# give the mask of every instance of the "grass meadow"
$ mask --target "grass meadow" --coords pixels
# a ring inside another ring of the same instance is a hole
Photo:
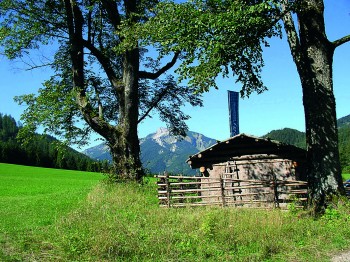
[[[349,180],[350,178],[350,174],[342,174],[343,180],[346,181],[344,180]]]
[[[319,261],[328,261],[332,255],[344,249],[350,249],[350,204],[346,201],[336,201],[333,208],[329,208],[323,218],[315,219],[302,212],[273,210],[260,210],[206,207],[161,209],[158,205],[155,181],[151,179],[146,180],[143,186],[131,183],[125,184],[121,183],[112,185],[104,182],[99,174],[60,170],[46,169],[0,164],[0,202],[1,206],[0,261]]]

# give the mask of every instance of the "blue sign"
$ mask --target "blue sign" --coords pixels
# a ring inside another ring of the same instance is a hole
[[[239,134],[239,92],[232,91],[228,91],[228,96],[229,114],[230,134],[231,138],[232,137]]]

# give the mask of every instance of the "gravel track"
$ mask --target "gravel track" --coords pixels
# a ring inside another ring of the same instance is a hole
[[[342,252],[341,254],[334,256],[331,260],[331,262],[350,262],[350,251],[345,251],[347,252]]]

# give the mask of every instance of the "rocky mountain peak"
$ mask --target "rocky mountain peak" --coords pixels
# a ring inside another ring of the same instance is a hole
[[[196,171],[191,169],[187,163],[185,162],[189,155],[192,155],[214,144],[216,140],[204,136],[204,135],[194,132],[188,131],[186,137],[173,136],[167,128],[161,127],[154,133],[150,134],[140,140],[141,154],[141,160],[146,169],[153,173],[157,173],[165,171],[182,174],[195,174]],[[85,154],[93,158],[101,160],[111,160],[111,156],[108,148],[105,143],[99,145],[84,151]]]
[[[169,130],[167,128],[161,127],[156,132],[156,133],[150,135],[152,140],[153,140],[159,145],[162,147],[167,147],[170,145],[177,143],[179,139],[176,137],[171,135]]]
[[[170,132],[167,128],[163,127],[161,127],[157,129],[156,132],[157,133],[154,133],[152,137],[155,139],[155,138],[163,136],[167,136],[171,133]]]

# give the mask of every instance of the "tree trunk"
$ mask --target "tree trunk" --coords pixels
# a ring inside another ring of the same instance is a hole
[[[123,138],[125,149],[123,158],[125,159],[124,169],[122,173],[139,181],[141,180],[144,174],[140,158],[140,148],[137,129],[139,112],[138,114],[139,102],[138,87],[139,57],[139,53],[138,49],[134,49],[125,53],[123,65],[123,81],[125,88],[124,92],[123,111],[122,128]]]
[[[119,125],[121,126],[125,151],[123,153],[122,157],[125,161],[122,173],[126,176],[140,181],[144,174],[140,158],[140,148],[137,129],[138,125],[139,109],[139,96],[138,92],[139,84],[139,67],[140,59],[139,48],[134,49],[125,52],[123,60],[123,76],[124,92],[123,101],[121,104],[121,109],[123,113]],[[130,18],[133,23],[136,23],[138,18],[133,14],[137,13],[137,1],[135,0],[124,1],[126,16]]]
[[[114,169],[113,178],[130,179],[140,181],[144,175],[140,159],[140,149],[137,131],[139,99],[138,94],[139,54],[139,49],[128,51],[124,54],[123,68],[123,88],[115,87],[119,95],[119,100],[120,118],[116,127],[112,126],[103,119],[103,116],[95,112],[86,95],[86,89],[84,73],[84,42],[82,32],[82,27],[84,22],[82,14],[78,6],[70,0],[64,0],[65,5],[71,46],[71,52],[73,79],[74,86],[77,93],[77,102],[84,118],[91,128],[106,139],[111,152]],[[128,15],[136,12],[136,1],[127,1],[125,8]],[[101,64],[105,61],[100,60]],[[91,50],[96,53],[95,49]]]
[[[304,2],[305,5],[297,12],[300,30],[299,33],[300,43],[298,56],[294,54],[293,57],[296,63],[301,82],[303,93],[303,100],[305,115],[308,171],[309,193],[309,205],[313,208],[316,213],[322,213],[327,204],[327,199],[333,195],[344,194],[344,188],[342,182],[338,146],[338,134],[336,113],[335,98],[333,92],[333,86],[332,69],[334,48],[327,38],[325,33],[324,18],[324,8],[323,1],[319,0],[309,0]]]

